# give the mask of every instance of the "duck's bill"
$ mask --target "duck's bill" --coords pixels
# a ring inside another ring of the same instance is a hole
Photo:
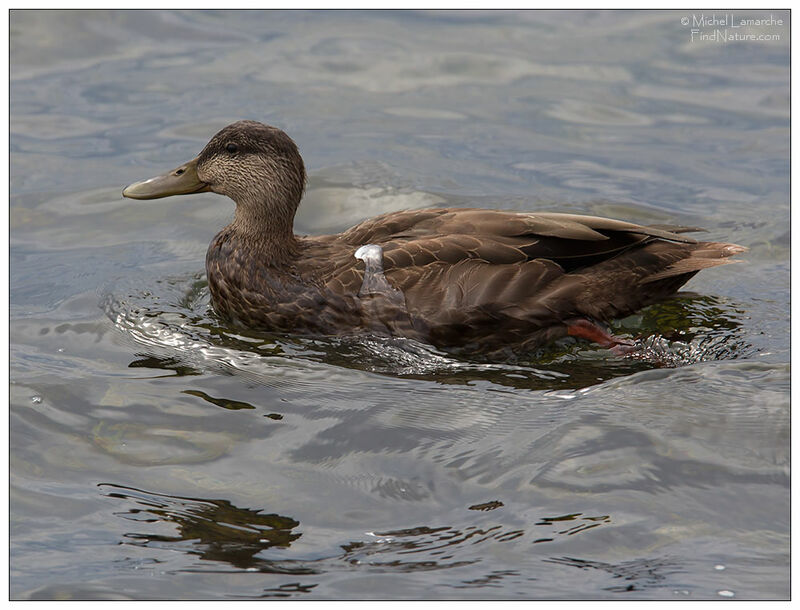
[[[124,189],[122,193],[124,197],[136,199],[153,199],[176,195],[188,194],[209,191],[211,187],[199,179],[197,173],[197,157],[187,163],[163,175],[154,177],[149,179],[131,184]]]

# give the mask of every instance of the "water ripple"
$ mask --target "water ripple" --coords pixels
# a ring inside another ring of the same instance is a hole
[[[229,327],[219,322],[211,309],[207,285],[201,273],[151,280],[153,290],[139,288],[142,282],[135,278],[107,286],[101,293],[101,308],[127,338],[166,361],[177,358],[192,367],[215,368],[269,381],[291,369],[313,370],[321,364],[395,377],[431,380],[450,385],[474,385],[486,381],[501,388],[545,390],[554,398],[575,398],[575,392],[603,381],[652,368],[673,368],[704,361],[733,359],[754,354],[757,350],[741,337],[740,320],[745,312],[713,297],[686,297],[670,300],[612,325],[614,334],[635,339],[636,348],[624,358],[569,338],[532,354],[510,355],[506,362],[494,362],[444,351],[410,339],[374,336],[296,337]]]

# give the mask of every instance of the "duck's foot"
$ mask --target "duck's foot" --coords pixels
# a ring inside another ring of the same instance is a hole
[[[601,327],[587,319],[582,318],[570,321],[567,325],[567,329],[568,335],[589,340],[605,348],[609,349],[616,355],[621,357],[637,350],[635,343],[627,339],[614,336]]]

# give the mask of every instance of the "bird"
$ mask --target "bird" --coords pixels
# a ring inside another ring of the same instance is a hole
[[[337,235],[295,235],[294,218],[306,187],[306,169],[296,144],[283,130],[250,119],[232,123],[214,135],[196,158],[164,174],[126,186],[122,196],[137,200],[205,192],[227,196],[235,202],[234,219],[211,240],[205,263],[211,305],[218,316],[234,326],[293,335],[336,336],[370,334],[413,339],[436,347],[478,354],[530,351],[571,335],[605,347],[622,349],[631,342],[608,333],[606,324],[674,295],[697,271],[735,261],[728,258],[748,249],[737,244],[696,240],[685,235],[700,228],[669,225],[642,225],[603,217],[557,212],[528,212],[449,207],[395,211],[370,218]]]

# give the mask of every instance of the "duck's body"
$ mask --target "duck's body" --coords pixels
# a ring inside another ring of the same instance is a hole
[[[286,333],[333,335],[366,332],[406,336],[441,346],[490,351],[505,347],[529,349],[569,334],[605,341],[612,338],[593,332],[590,320],[604,321],[627,315],[671,295],[701,269],[730,262],[726,258],[746,248],[718,242],[697,242],[680,234],[690,229],[679,227],[645,227],[611,219],[555,213],[525,213],[470,209],[437,209],[394,212],[370,219],[338,235],[299,237],[292,232],[293,217],[302,194],[306,174],[296,146],[281,130],[244,120],[219,131],[197,159],[164,176],[132,185],[123,192],[128,197],[150,198],[208,190],[226,194],[238,202],[235,220],[214,238],[207,253],[206,266],[213,307],[220,316],[248,327]]]

